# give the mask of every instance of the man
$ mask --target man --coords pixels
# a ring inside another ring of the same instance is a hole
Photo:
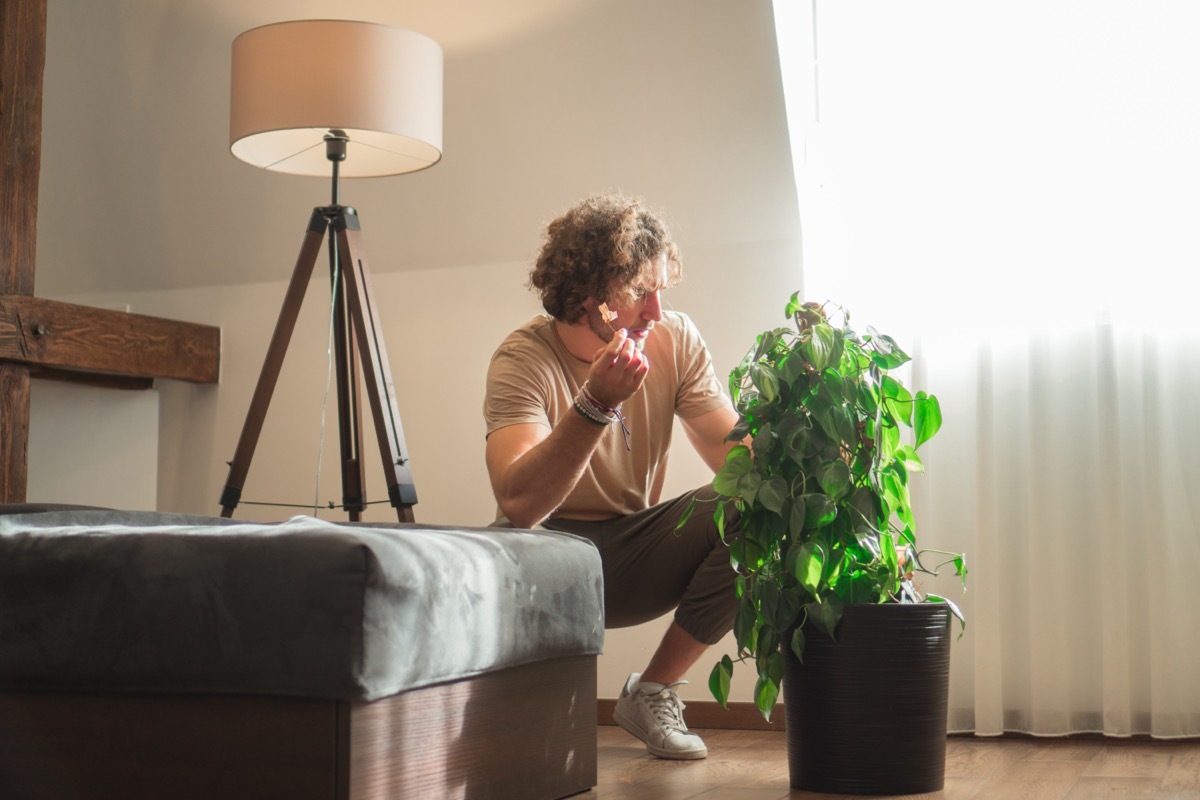
[[[682,313],[662,310],[661,294],[681,278],[680,254],[663,221],[634,198],[612,194],[590,198],[550,223],[530,280],[547,311],[510,335],[492,356],[484,407],[487,428],[486,463],[502,517],[497,524],[571,532],[595,542],[603,561],[606,627],[637,625],[675,609],[674,619],[645,670],[629,675],[613,714],[620,725],[645,742],[651,755],[676,759],[705,758],[707,751],[701,738],[687,730],[676,688],[689,666],[731,629],[737,607],[729,556],[709,513],[695,513],[679,532],[675,527],[694,496],[715,499],[709,486],[660,503],[674,416],[678,415],[692,445],[715,472],[732,444],[724,440],[738,418],[712,367],[710,355],[692,322]],[[727,523],[727,533],[736,529],[736,517]]]

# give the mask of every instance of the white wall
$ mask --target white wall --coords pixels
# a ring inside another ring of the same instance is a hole
[[[71,384],[50,380],[36,380],[31,385],[27,497],[30,501],[87,505],[137,510],[154,510],[157,506],[157,482],[159,397],[156,390],[135,391]]]
[[[538,310],[523,282],[544,222],[585,194],[615,186],[636,193],[664,209],[683,248],[686,281],[666,299],[691,314],[708,340],[721,375],[731,369],[760,330],[780,324],[787,295],[800,286],[799,230],[769,2],[738,0],[580,3],[583,12],[490,46],[446,53],[446,159],[424,174],[346,183],[342,199],[359,210],[419,498],[417,520],[440,524],[484,525],[494,512],[483,463],[482,392],[487,359],[502,336]],[[39,241],[39,293],[96,305],[129,304],[133,311],[218,325],[222,330],[222,373],[219,387],[159,381],[157,505],[160,510],[213,514],[311,206],[327,203],[327,183],[266,173],[235,162],[224,149],[230,33],[219,24],[125,28],[118,42],[132,54],[97,56],[63,47],[64,41],[86,46],[88,26],[109,26],[82,0],[51,0]],[[326,377],[327,275],[314,278],[245,487],[244,498],[308,503],[314,495],[322,399]],[[667,621],[609,633],[600,674],[600,696],[615,696],[627,672],[643,668]],[[117,125],[132,131],[141,152],[124,152],[113,137],[110,154],[124,170],[78,158],[88,134],[104,138]],[[667,488],[681,492],[710,478],[681,436]],[[339,497],[333,399],[327,415],[320,500]],[[200,151],[174,152],[172,117],[202,118],[207,138]],[[375,449],[368,442],[368,499],[387,497]],[[707,657],[694,669],[685,699],[707,700]],[[252,520],[302,512],[241,505],[238,515]],[[79,458],[80,454],[33,441],[30,447],[56,450],[46,460]],[[155,66],[148,52],[163,52],[165,75],[146,76]],[[112,93],[115,102],[80,101],[80,92]],[[161,41],[165,29],[187,38],[174,51]],[[370,520],[392,519],[387,504],[369,509]],[[750,700],[752,680],[735,686],[735,699]],[[186,70],[176,51],[193,54],[198,63]],[[119,4],[130,15],[151,1]],[[102,170],[103,182],[78,173]]]

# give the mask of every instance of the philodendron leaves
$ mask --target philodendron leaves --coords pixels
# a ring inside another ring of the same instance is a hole
[[[814,602],[807,604],[804,608],[808,621],[813,623],[831,639],[836,639],[835,632],[837,625],[841,618],[844,605],[840,598],[835,595],[831,595],[822,602]]]
[[[762,363],[756,363],[750,366],[749,373],[751,381],[767,403],[775,402],[779,394],[779,380],[774,370]]]
[[[712,695],[726,704],[734,661],[754,661],[759,675],[754,701],[767,719],[778,696],[785,648],[802,659],[805,641],[821,631],[832,637],[845,604],[921,601],[911,581],[911,572],[937,573],[921,566],[919,549],[908,479],[925,468],[916,451],[939,431],[943,419],[937,398],[924,392],[911,392],[890,372],[911,360],[894,339],[871,328],[856,334],[844,309],[836,323],[827,312],[829,306],[801,302],[799,292],[790,298],[785,312],[794,327],[764,331],[729,376],[730,395],[740,418],[726,439],[734,443],[711,483],[716,493],[714,519],[737,572],[739,606],[733,626],[739,652],[718,662],[709,679]],[[954,553],[956,560],[943,562],[965,576],[965,563]]]
[[[709,686],[711,694],[722,706],[728,708],[727,702],[729,693],[733,667],[732,659],[726,654],[714,667],[709,678]]]
[[[817,479],[826,495],[835,501],[842,497],[850,488],[851,478],[849,468],[845,462],[839,459],[828,463],[817,472]]]
[[[722,467],[713,478],[712,486],[716,492],[726,497],[740,497],[738,486],[742,478],[749,474],[755,469],[749,448],[744,445],[737,445],[730,450]]]
[[[788,492],[788,484],[782,477],[774,476],[762,482],[757,489],[757,500],[768,510],[778,513],[782,511]]]
[[[811,327],[812,337],[801,343],[800,351],[806,360],[811,364],[814,371],[820,373],[836,362],[839,340],[838,334],[826,323],[819,323]]]
[[[812,493],[803,496],[805,516],[804,526],[806,530],[815,530],[823,527],[833,521],[837,514],[837,506],[826,494]]]
[[[919,446],[933,437],[941,427],[942,417],[939,403],[936,397],[928,395],[921,390],[915,397],[914,404],[913,420],[916,439],[915,448]]]
[[[816,597],[824,572],[826,558],[825,553],[820,544],[814,541],[808,541],[801,544],[793,545],[787,553],[787,571],[792,574],[802,587]]]

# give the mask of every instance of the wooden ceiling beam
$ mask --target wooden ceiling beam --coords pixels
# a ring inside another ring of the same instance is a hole
[[[61,373],[103,374],[137,378],[166,378],[202,383],[217,383],[219,373],[220,329],[212,326],[102,309],[19,295],[0,295],[0,360],[56,370]]]

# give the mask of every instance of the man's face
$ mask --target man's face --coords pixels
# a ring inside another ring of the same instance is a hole
[[[634,281],[630,293],[634,299],[619,305],[615,302],[607,303],[608,309],[618,315],[606,323],[599,309],[599,303],[590,303],[587,309],[586,319],[590,329],[605,343],[610,342],[615,336],[615,330],[626,327],[629,336],[639,348],[643,347],[655,323],[662,319],[661,293],[668,283],[668,272],[665,254],[659,254]]]

